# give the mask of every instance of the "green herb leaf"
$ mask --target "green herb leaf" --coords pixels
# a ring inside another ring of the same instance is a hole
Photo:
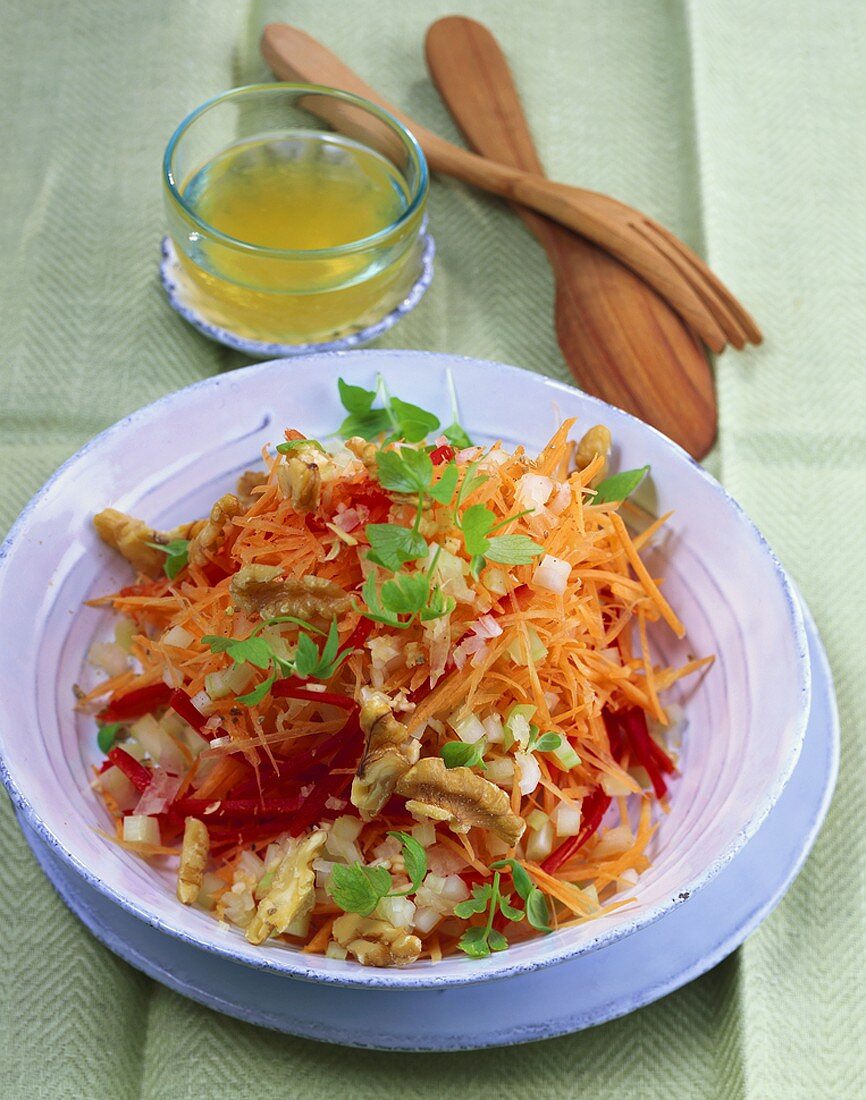
[[[378,479],[384,488],[403,493],[426,493],[433,478],[433,464],[426,451],[404,448],[398,451],[394,450],[377,453],[376,458]]]
[[[460,486],[455,504],[455,508],[459,508],[462,504],[472,493],[489,479],[489,476],[485,474],[480,474],[476,472],[478,462],[472,462],[466,468]]]
[[[401,573],[383,583],[381,590],[381,599],[384,606],[389,610],[397,614],[414,614],[422,610],[426,605],[430,590],[430,582],[426,575],[421,573]]]
[[[305,679],[327,680],[333,676],[344,661],[353,653],[350,649],[338,654],[339,638],[336,620],[333,619],[321,653],[314,642],[307,634],[300,632],[293,662],[295,674]]]
[[[251,691],[236,697],[237,702],[249,707],[259,704],[267,695],[276,679],[276,672],[273,672],[270,676]]]
[[[459,949],[472,958],[481,958],[488,957],[491,953],[491,947],[488,942],[488,934],[485,927],[470,927],[463,934],[457,944]]]
[[[489,560],[500,564],[519,565],[529,564],[537,556],[544,553],[544,548],[526,535],[516,534],[510,535],[495,536],[489,539],[485,555]]]
[[[431,485],[427,491],[430,496],[441,504],[448,504],[452,499],[456,489],[459,472],[455,462],[449,462],[443,470],[439,480],[435,485]]]
[[[547,933],[551,932],[549,907],[545,896],[539,888],[533,887],[526,900],[526,915],[529,925],[539,931]]]
[[[284,442],[276,446],[276,451],[281,454],[286,455],[302,447],[309,445],[316,448],[324,453],[325,449],[318,440],[305,438],[301,438]]]
[[[508,919],[515,922],[523,920],[525,914],[522,909],[513,907],[510,903],[510,895],[504,895],[500,894],[499,901],[499,908],[502,914]]]
[[[399,628],[409,624],[401,624],[397,615],[385,607],[381,600],[374,574],[370,573],[367,577],[362,588],[362,594],[366,608],[364,612],[365,616],[377,622]]]
[[[422,621],[429,621],[450,613],[456,605],[455,597],[445,595],[439,587],[431,587],[429,598],[420,615]]]
[[[97,734],[97,743],[101,752],[107,755],[114,746],[118,734],[122,727],[121,723],[115,722],[99,726]]]
[[[459,423],[455,421],[449,427],[445,428],[443,433],[451,445],[460,450],[473,446],[472,441],[464,429]]]
[[[367,867],[357,862],[348,866],[335,863],[326,890],[338,906],[346,912],[358,913],[362,916],[369,916],[377,906],[380,900],[389,893],[392,883],[390,873],[383,867]]]
[[[396,573],[404,563],[425,557],[428,550],[428,543],[418,532],[392,524],[367,524],[364,531],[372,549],[367,554],[368,559]]]
[[[496,522],[495,514],[486,505],[476,504],[466,509],[461,518],[460,523],[467,552],[472,556],[485,556],[491,541],[486,537]]]
[[[374,440],[385,432],[392,425],[387,410],[375,409],[364,415],[351,414],[343,421],[338,429],[337,434],[344,438],[349,438],[358,436],[368,441]]]
[[[390,402],[391,412],[398,425],[392,436],[392,440],[402,439],[408,442],[419,442],[427,438],[429,434],[439,429],[440,421],[435,415],[415,405],[403,401],[396,397],[391,397]]]
[[[463,766],[468,767],[480,766],[484,770],[488,770],[483,759],[483,754],[486,748],[486,740],[482,738],[477,742],[470,744],[459,741],[450,741],[440,747],[440,755],[445,762],[446,768],[450,769]]]
[[[533,747],[533,751],[544,752],[553,752],[561,746],[562,742],[562,736],[554,732],[550,731],[540,735]]]
[[[341,402],[347,411],[354,414],[363,414],[369,412],[376,397],[376,390],[367,390],[362,387],[350,384],[339,378],[338,383],[338,389]]]
[[[178,538],[165,543],[149,542],[147,545],[166,554],[166,559],[164,565],[164,572],[169,579],[174,579],[177,575],[188,563],[188,556],[189,540]]]
[[[495,929],[491,929],[488,934],[487,938],[490,949],[494,952],[505,950],[508,946],[508,942],[504,934]]]
[[[646,465],[642,468],[621,472],[605,479],[596,487],[596,494],[591,502],[597,504],[623,501],[638,487],[650,470],[650,466]]]
[[[483,885],[475,884],[472,889],[472,894],[470,898],[455,905],[453,911],[455,915],[461,919],[467,919],[473,915],[485,912],[488,906],[492,892],[492,885],[488,883]]]
[[[525,901],[531,892],[535,888],[529,875],[523,866],[516,859],[503,859],[491,864],[491,868],[495,870],[500,869],[510,868],[515,889],[520,897]]]
[[[207,644],[213,653],[225,652],[236,663],[242,663],[247,662],[261,669],[266,669],[274,658],[273,650],[267,641],[255,634],[245,639],[225,638],[221,636],[206,635],[202,639],[203,644]]]
[[[425,850],[421,844],[411,835],[400,831],[389,831],[388,835],[397,838],[402,843],[404,866],[412,884],[412,890],[418,889],[427,873],[428,862]]]

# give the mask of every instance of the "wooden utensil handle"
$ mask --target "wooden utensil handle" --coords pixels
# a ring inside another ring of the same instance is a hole
[[[416,135],[432,168],[546,215],[604,247],[654,287],[705,340],[713,350],[722,351],[726,338],[687,279],[680,278],[661,253],[641,244],[626,222],[636,212],[599,193],[556,183],[460,149],[419,125],[380,96],[337,57],[309,35],[285,24],[268,24],[263,31],[261,46],[262,56],[280,79],[318,83],[354,92],[389,111]]]

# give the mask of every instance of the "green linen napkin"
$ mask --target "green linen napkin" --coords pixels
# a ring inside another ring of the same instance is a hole
[[[803,873],[780,908],[734,957],[679,992],[625,1019],[578,1035],[509,1050],[433,1056],[348,1051],[270,1033],[216,1015],[152,983],[102,948],[71,917],[36,867],[5,798],[0,799],[0,1095],[19,1098],[389,1097],[456,1096],[831,1097],[861,1094],[866,1072],[863,983],[866,840],[857,809],[857,776],[865,774],[866,690],[859,660],[866,587],[860,562],[866,526],[866,399],[860,349],[866,294],[866,136],[861,117],[866,88],[866,11],[843,0],[636,2],[473,0],[468,12],[490,24],[509,54],[546,168],[554,175],[617,195],[654,214],[702,251],[754,311],[768,337],[762,349],[724,355],[717,368],[722,427],[712,465],[765,531],[815,611],[835,669],[844,730],[843,771],[829,822]],[[0,131],[3,137],[0,273],[0,521],[5,527],[52,469],[97,430],[163,393],[247,361],[202,339],[167,308],[156,277],[162,219],[159,172],[162,149],[176,122],[203,98],[261,75],[255,44],[263,22],[282,17],[320,37],[386,95],[446,137],[456,134],[424,71],[421,40],[429,21],[454,9],[450,2],[275,0],[248,6],[229,0],[150,0],[149,4],[45,0],[4,8],[0,38]],[[551,329],[552,281],[541,251],[503,205],[449,180],[434,182],[430,217],[438,247],[436,279],[424,302],[381,342],[500,359],[566,379]]]

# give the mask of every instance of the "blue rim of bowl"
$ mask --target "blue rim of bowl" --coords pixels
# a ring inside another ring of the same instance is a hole
[[[790,628],[797,647],[800,701],[798,719],[792,748],[774,783],[726,850],[696,879],[682,885],[676,894],[634,919],[584,942],[579,947],[547,952],[543,958],[509,964],[500,961],[507,952],[486,961],[499,965],[481,972],[468,960],[466,976],[436,977],[435,966],[424,972],[402,971],[374,973],[374,968],[358,967],[347,974],[324,972],[295,962],[296,953],[264,952],[262,958],[250,959],[231,950],[231,944],[210,943],[186,933],[117,892],[63,846],[63,842],[50,831],[14,781],[0,752],[0,777],[14,805],[38,836],[88,883],[137,918],[187,944],[259,970],[265,970],[304,980],[349,988],[415,989],[445,987],[497,980],[546,967],[601,948],[659,920],[716,877],[755,834],[779,798],[794,769],[804,741],[811,705],[811,669],[803,610],[788,574],[754,522],[726,489],[680,446],[661,432],[623,410],[558,381],[512,365],[445,353],[390,349],[357,351],[350,354],[357,359],[392,357],[398,360],[440,358],[480,366],[510,375],[530,375],[568,396],[575,393],[600,410],[612,409],[654,435],[681,460],[685,462],[731,508],[772,565],[784,596]],[[37,506],[65,471],[107,439],[138,421],[144,421],[180,396],[221,386],[235,376],[219,375],[193,383],[139,409],[99,433],[62,464],[25,506],[0,547],[0,574],[16,538]],[[266,372],[281,361],[277,360],[244,367],[245,376]],[[319,354],[310,358],[338,360],[348,358],[346,351]]]
[[[183,300],[183,286],[176,251],[170,237],[164,236],[161,245],[160,279],[170,305],[179,315],[204,336],[235,351],[260,359],[291,358],[306,355],[357,349],[381,336],[418,305],[430,286],[434,271],[435,241],[426,228],[427,220],[425,216],[418,239],[422,246],[420,258],[420,270],[417,278],[403,299],[379,320],[344,336],[321,342],[295,345],[263,342],[245,337],[210,322]]]

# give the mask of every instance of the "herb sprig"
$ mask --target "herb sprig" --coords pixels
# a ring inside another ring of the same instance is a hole
[[[226,653],[235,665],[246,663],[256,668],[269,671],[270,675],[249,692],[237,696],[237,702],[247,706],[257,705],[266,697],[278,676],[295,675],[303,679],[329,680],[354,650],[339,651],[339,637],[336,619],[332,621],[321,650],[307,631],[320,635],[325,633],[305,620],[287,615],[272,618],[258,625],[248,637],[242,639],[217,635],[206,635],[200,640],[215,653]],[[301,627],[294,655],[289,659],[279,653],[272,642],[261,636],[260,632],[268,626],[288,622]]]
[[[398,839],[401,843],[404,866],[411,884],[408,888],[398,891],[393,890],[393,880],[388,868],[364,865],[358,862],[348,865],[334,864],[326,890],[338,906],[346,912],[369,916],[383,898],[404,897],[418,889],[427,873],[427,857],[424,848],[414,837],[402,831],[389,831],[387,835]]]
[[[156,542],[147,542],[147,546],[162,552],[166,555],[163,568],[167,578],[173,580],[188,563],[189,539],[177,538],[164,543]]]

